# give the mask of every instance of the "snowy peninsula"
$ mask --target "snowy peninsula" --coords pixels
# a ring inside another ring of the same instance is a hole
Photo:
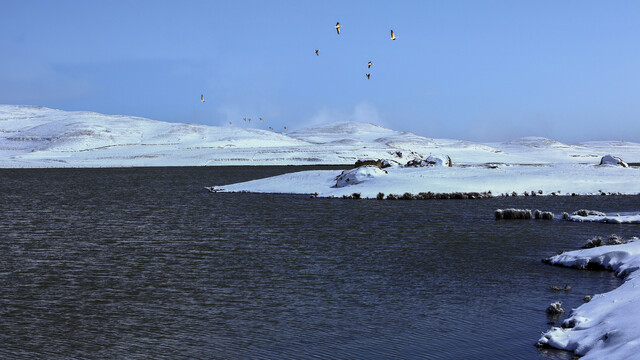
[[[71,112],[34,106],[0,105],[0,168],[72,167],[195,166],[252,165],[353,165],[359,160],[370,160],[361,164],[370,164],[347,172],[330,170],[295,173],[239,184],[203,184],[223,186],[224,191],[317,194],[321,196],[343,196],[358,193],[361,197],[374,198],[380,194],[478,192],[521,194],[527,193],[564,195],[613,193],[640,194],[639,168],[634,165],[640,162],[640,143],[603,141],[569,144],[538,137],[528,137],[501,143],[483,144],[460,140],[427,138],[408,132],[393,130],[367,123],[342,122],[288,132],[268,131],[268,124],[257,123],[252,126],[209,126],[197,124],[171,123],[130,116],[100,114],[91,112]],[[615,163],[620,158],[632,164],[629,168]]]

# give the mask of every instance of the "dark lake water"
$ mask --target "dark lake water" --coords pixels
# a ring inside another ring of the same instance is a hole
[[[188,359],[197,358],[440,359],[570,359],[572,354],[533,347],[550,320],[544,311],[551,301],[561,300],[566,310],[581,304],[583,295],[609,291],[621,283],[611,273],[558,268],[543,264],[540,260],[564,249],[577,249],[591,236],[615,233],[624,237],[639,236],[640,226],[552,221],[494,221],[495,208],[518,207],[563,212],[584,208],[616,212],[640,210],[640,196],[623,196],[498,198],[481,200],[386,201],[369,200],[311,199],[307,196],[256,194],[217,194],[205,192],[204,186],[225,184],[300,170],[305,167],[203,167],[189,168],[67,169],[0,170],[0,358],[121,358]],[[550,285],[568,283],[574,288],[569,292],[553,292]]]

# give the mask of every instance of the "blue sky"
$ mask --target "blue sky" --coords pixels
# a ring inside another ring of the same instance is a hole
[[[265,118],[265,126],[297,128],[339,121],[367,121],[429,137],[444,137],[480,141],[501,141],[523,136],[544,136],[567,142],[594,140],[623,140],[640,142],[640,1],[321,1],[34,1],[0,0],[0,103],[40,105],[67,110],[82,110],[139,116],[166,121],[245,126],[241,117]],[[339,36],[333,27],[338,20],[343,27]],[[398,40],[390,40],[389,31],[394,28]],[[373,68],[367,69],[367,61],[373,61]],[[198,101],[203,93],[208,102]]]

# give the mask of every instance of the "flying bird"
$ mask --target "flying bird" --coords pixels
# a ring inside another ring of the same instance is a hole
[[[247,119],[250,124],[251,122],[251,118],[249,118]]]
[[[230,126],[233,126],[233,123],[231,122],[229,122]]]
[[[287,131],[287,127],[285,125],[284,130]]]
[[[201,102],[206,102],[206,100],[204,98],[203,94],[201,94]]]
[[[339,22],[337,22],[334,28],[337,30],[337,34],[339,35],[340,33],[340,29],[341,27]]]
[[[315,53],[318,57],[319,55],[319,50],[317,49],[315,49]]]
[[[391,38],[392,40],[396,40],[397,37],[395,35],[393,30],[391,30]]]
[[[264,122],[263,118],[259,117],[261,118],[259,118],[260,122]]]
[[[273,128],[271,127],[269,127],[269,130],[273,130]]]
[[[364,74],[366,75],[367,79],[370,79],[370,75],[372,74],[369,73]]]
[[[373,64],[370,60],[368,63],[368,68],[370,68]]]
[[[243,117],[243,121],[245,121],[246,123],[247,118],[245,117]]]

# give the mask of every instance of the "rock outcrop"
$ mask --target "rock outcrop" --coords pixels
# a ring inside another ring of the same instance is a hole
[[[356,168],[364,166],[375,166],[381,169],[383,169],[391,166],[391,164],[388,160],[380,159],[375,160],[373,159],[360,159],[355,162],[355,166]]]
[[[437,166],[441,166],[452,167],[452,161],[449,155],[431,155],[425,159],[415,159],[407,162],[406,167],[420,167]]]

